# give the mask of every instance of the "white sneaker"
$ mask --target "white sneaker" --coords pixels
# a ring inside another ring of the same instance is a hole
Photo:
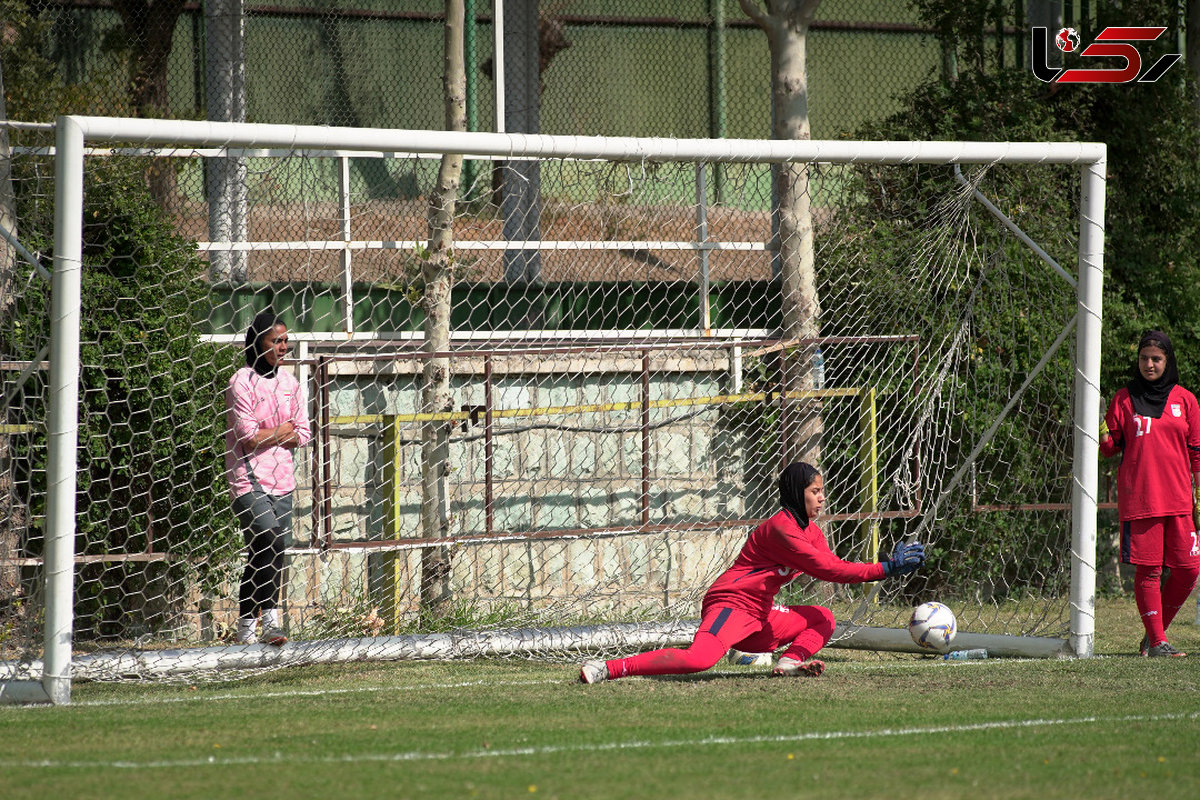
[[[601,660],[593,660],[584,662],[581,667],[579,681],[585,684],[594,684],[608,679],[608,673],[606,662]]]
[[[786,656],[780,658],[772,672],[772,675],[790,677],[818,677],[824,672],[825,666],[824,662],[816,659],[810,659],[806,661],[800,661]]]
[[[256,620],[250,619],[239,619],[237,625],[237,633],[236,640],[238,644],[247,645],[257,644],[259,641],[256,631]]]
[[[265,643],[272,646],[280,647],[288,641],[288,638],[282,629],[276,628],[268,627],[264,628],[262,640]]]
[[[740,666],[771,666],[773,659],[773,653],[769,652],[765,653],[753,653],[745,652],[735,649],[731,649],[726,658],[728,663]]]

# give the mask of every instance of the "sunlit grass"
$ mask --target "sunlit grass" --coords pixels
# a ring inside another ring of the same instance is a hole
[[[819,679],[773,679],[763,670],[724,666],[696,676],[616,681],[590,687],[576,684],[576,664],[521,661],[365,663],[285,669],[232,682],[188,684],[76,684],[71,707],[0,709],[0,797],[103,797],[107,798],[264,796],[417,797],[701,798],[746,795],[840,798],[887,797],[1044,797],[1115,798],[1159,794],[1184,797],[1200,795],[1200,684],[1197,658],[1143,659],[1132,655],[1141,630],[1131,600],[1101,600],[1095,660],[993,660],[949,664],[936,658],[827,650],[828,672]],[[1181,649],[1200,647],[1191,605],[1171,631]]]

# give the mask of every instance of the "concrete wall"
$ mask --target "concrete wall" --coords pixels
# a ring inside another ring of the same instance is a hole
[[[576,355],[498,358],[493,365],[493,534],[526,536],[460,544],[455,550],[452,583],[456,597],[477,613],[494,612],[540,618],[578,621],[598,615],[612,617],[672,606],[690,614],[710,580],[727,565],[748,532],[745,525],[720,526],[761,510],[746,508],[745,462],[749,433],[729,423],[718,405],[669,404],[683,399],[721,395],[730,392],[729,360],[725,352],[652,353],[649,372],[650,400],[669,403],[650,410],[649,465],[649,525],[667,527],[641,534],[642,452],[641,412],[642,364],[641,356]],[[391,431],[378,418],[418,412],[420,361],[335,363],[331,368],[330,401],[332,473],[333,541],[341,545],[367,542],[399,545],[420,535],[420,426],[403,420]],[[356,547],[320,553],[298,550],[290,558],[289,609],[293,627],[340,606],[347,618],[394,605],[400,613],[386,616],[389,630],[417,610],[421,549],[374,550]],[[449,491],[452,536],[481,536],[486,532],[483,413],[477,423],[451,430]],[[485,405],[484,361],[472,358],[455,362],[452,407]],[[297,497],[296,544],[307,544],[313,526],[311,492],[302,488]],[[604,533],[557,538],[554,531],[606,528]],[[400,441],[393,464],[383,440],[386,433]],[[307,462],[298,475],[303,488],[312,484]],[[396,497],[394,512],[387,508],[387,495]],[[518,416],[502,416],[518,410],[540,412]]]

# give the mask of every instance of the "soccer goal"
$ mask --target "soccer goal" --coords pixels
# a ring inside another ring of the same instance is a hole
[[[196,679],[294,664],[367,659],[507,657],[570,659],[689,641],[703,593],[756,523],[777,510],[775,479],[786,462],[806,459],[822,469],[829,499],[821,525],[843,558],[879,561],[901,539],[927,542],[928,566],[906,580],[853,588],[798,580],[785,599],[831,606],[840,622],[831,645],[887,652],[916,651],[903,626],[914,604],[938,599],[959,615],[959,645],[1006,655],[1090,657],[1093,650],[1105,148],[1102,144],[1044,143],[677,140],[360,129],[65,117],[52,130],[14,129],[2,316],[5,417],[0,448],[6,520],[0,534],[0,700],[69,703],[72,679]],[[235,643],[238,582],[246,556],[224,479],[225,383],[243,361],[245,328],[266,307],[285,320],[313,439],[297,452],[293,528],[279,606],[290,640],[283,648]],[[457,181],[443,249],[432,244],[430,197]]]

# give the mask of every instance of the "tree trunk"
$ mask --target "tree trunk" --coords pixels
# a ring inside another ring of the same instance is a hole
[[[427,352],[446,354],[450,343],[450,305],[454,274],[454,264],[452,251],[453,226],[463,162],[462,155],[448,154],[442,157],[436,185],[431,193],[428,219],[429,235],[428,253],[423,265],[425,324],[425,348]],[[422,536],[431,539],[446,538],[449,534],[448,495],[448,421],[425,423],[422,430]],[[466,82],[463,47],[465,0],[446,0],[446,20],[444,36],[445,60],[443,81],[446,130],[466,131]],[[445,618],[451,607],[452,552],[449,546],[432,546],[422,550],[421,571],[421,612],[424,622]],[[449,410],[451,363],[447,356],[427,358],[423,373],[422,412],[439,413]]]
[[[820,306],[816,281],[809,164],[790,163],[781,165],[777,172],[777,237],[782,289],[783,339],[800,345],[785,349],[780,360],[780,386],[788,393],[803,392],[818,388],[817,345],[813,340],[820,335]],[[820,0],[766,0],[766,12],[753,0],[739,0],[742,9],[766,32],[771,55],[772,131],[774,139],[810,139],[807,94],[806,49],[807,33]],[[820,400],[801,398],[781,403],[780,435],[781,459],[784,464],[801,460],[820,466],[823,425]]]
[[[170,116],[168,69],[176,23],[184,5],[184,0],[115,0],[114,8],[121,18],[131,59],[130,99],[134,114],[143,118],[165,118]],[[152,195],[163,208],[171,209],[176,201],[176,177],[169,159],[155,159],[147,171],[147,179]]]
[[[245,122],[244,0],[207,0],[204,5],[205,21],[205,75],[207,118],[214,121]],[[245,242],[247,235],[247,176],[245,159],[240,157],[219,156],[207,159],[206,194],[209,203],[208,227],[210,242]],[[243,283],[247,280],[247,254],[243,251],[209,251],[210,280]]]
[[[0,431],[0,618],[5,613],[4,604],[19,594],[19,571],[16,567],[3,565],[5,560],[17,557],[24,520],[23,510],[16,496],[8,435]],[[15,239],[18,234],[14,192],[11,177],[11,151],[7,127],[0,126],[0,226]],[[14,290],[18,254],[5,238],[0,237],[0,325],[4,331],[11,325],[10,312],[15,299]],[[0,64],[0,123],[7,120],[2,64]],[[5,347],[0,353],[0,358],[8,358],[10,354]],[[0,419],[0,425],[8,422],[6,413]]]

